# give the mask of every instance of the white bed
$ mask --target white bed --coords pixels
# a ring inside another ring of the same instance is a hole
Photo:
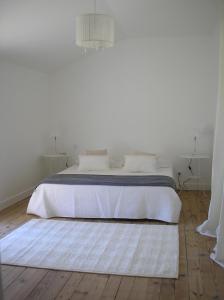
[[[175,223],[179,222],[179,218],[181,207],[181,202],[175,190],[169,187],[149,186],[122,186],[88,185],[72,185],[50,184],[41,184],[35,190],[29,202],[27,213],[37,215],[43,218],[60,217],[85,218],[110,218],[133,219],[152,219]],[[125,172],[121,169],[112,169],[104,172],[89,171],[84,174],[122,175],[132,175],[134,174]],[[144,174],[145,175],[165,175],[173,177],[172,168],[159,168],[156,173]],[[79,172],[77,167],[73,166],[60,173],[63,174],[83,174],[83,172]],[[144,175],[141,173],[136,173],[133,175]]]

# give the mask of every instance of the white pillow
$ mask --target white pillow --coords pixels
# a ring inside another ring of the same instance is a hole
[[[108,155],[79,155],[79,170],[82,171],[99,171],[108,170],[109,168],[109,159]]]
[[[154,155],[141,155],[139,154],[135,155],[131,154],[133,155],[125,155],[125,162],[124,167],[123,169],[128,172],[134,172],[151,173],[156,172],[157,168],[157,157]]]

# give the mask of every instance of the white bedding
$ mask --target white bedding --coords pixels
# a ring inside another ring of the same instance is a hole
[[[41,184],[34,192],[29,202],[27,213],[34,214],[44,218],[59,217],[94,218],[112,218],[145,219],[154,219],[168,222],[177,223],[179,219],[181,206],[181,202],[176,192],[171,187],[145,186],[120,186],[74,185]],[[125,172],[121,169],[110,169],[112,170],[99,172],[91,171],[85,172],[85,174],[136,175],[143,175],[143,173],[129,173]],[[173,173],[171,168],[160,168],[155,172],[147,175],[165,175],[173,177]],[[77,167],[73,166],[60,173],[69,174],[79,174],[84,172],[78,171]]]

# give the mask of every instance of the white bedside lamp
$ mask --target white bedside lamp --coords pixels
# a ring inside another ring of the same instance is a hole
[[[51,136],[52,140],[53,138],[54,146],[54,154],[57,154],[58,153],[57,148],[57,140],[59,136],[57,133],[53,133]]]
[[[206,140],[213,136],[213,134],[214,130],[212,125],[210,124],[204,124],[199,127],[194,129],[195,133],[194,140],[194,149],[193,153],[198,153],[199,140],[201,139]],[[199,151],[200,153],[200,150]]]

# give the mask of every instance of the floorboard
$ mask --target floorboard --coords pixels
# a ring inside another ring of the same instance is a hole
[[[181,197],[183,206],[179,225],[180,241],[180,271],[178,280],[171,279],[149,278],[84,273],[76,272],[68,272],[13,266],[2,266],[2,277],[4,294],[5,300],[29,300],[38,299],[49,300],[53,299],[62,300],[70,299],[95,300],[164,300],[194,300],[199,299],[224,300],[224,270],[208,258],[215,244],[215,240],[210,238],[199,235],[194,229],[206,219],[208,210],[210,197],[209,193],[196,192],[192,191],[183,191]],[[28,200],[24,200],[0,212],[0,238],[6,235],[29,220],[37,217],[25,214]]]

